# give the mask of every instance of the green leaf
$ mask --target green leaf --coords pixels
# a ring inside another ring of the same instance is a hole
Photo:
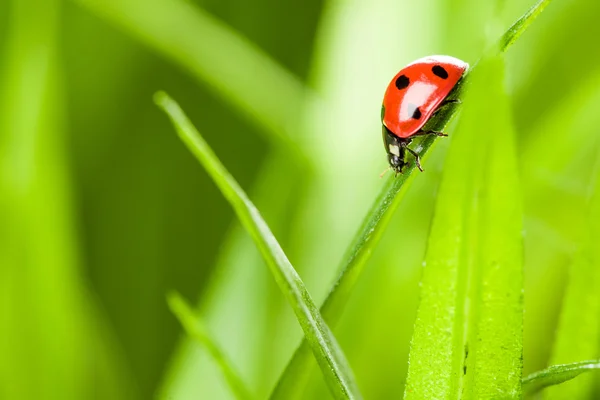
[[[600,141],[596,138],[596,167],[589,186],[593,195],[589,203],[587,226],[583,230],[583,239],[580,248],[573,261],[570,269],[569,280],[565,294],[551,360],[551,364],[563,364],[583,359],[592,359],[600,357],[600,345],[598,341],[600,334],[600,251],[597,244],[597,239],[600,232],[600,174],[598,170],[600,166]],[[576,382],[549,389],[547,399],[588,399],[593,395],[594,383],[590,376]]]
[[[381,237],[394,211],[400,203],[402,198],[399,194],[403,188],[408,189],[415,165],[411,164],[407,169],[404,174],[397,177],[388,177],[381,191],[365,217],[361,226],[348,250],[340,268],[340,273],[321,308],[321,313],[326,321],[333,325],[337,323],[355,285],[363,270],[365,264]],[[280,377],[270,399],[288,399],[293,395],[299,395],[309,375],[312,365],[309,349],[305,340],[303,340]],[[502,52],[506,50],[523,34],[526,29],[547,5],[550,1],[541,1],[516,21],[502,37],[499,43],[499,48]],[[425,129],[444,131],[459,108],[449,107],[431,118]],[[425,161],[428,150],[436,138],[427,137],[420,141],[415,141],[417,151]],[[473,67],[448,97],[460,99]]]
[[[188,1],[182,0],[154,0],[150,8],[138,0],[73,0],[100,16],[118,25],[156,51],[193,74],[200,82],[205,83],[227,102],[265,128],[267,139],[286,142],[296,141],[291,132],[298,123],[299,110],[303,109],[304,102],[313,97],[299,79],[293,75],[255,45],[210,14]],[[298,146],[289,146],[290,151],[296,151]]]
[[[253,397],[231,362],[209,332],[203,323],[190,306],[176,291],[167,295],[167,301],[171,310],[181,323],[188,335],[201,344],[205,346],[220,368],[236,398],[243,400],[252,399]]]
[[[538,391],[550,386],[557,385],[570,380],[585,372],[600,369],[600,360],[592,360],[568,364],[554,365],[547,368],[541,371],[535,372],[522,379],[523,391],[527,394],[533,394]],[[571,399],[573,397],[563,397]]]
[[[522,363],[522,269],[521,212],[516,158],[509,103],[503,88],[503,63],[499,57],[481,62],[479,69],[471,74],[472,85],[465,97],[465,110],[460,124],[453,136],[437,198],[422,280],[421,299],[411,345],[408,374],[405,392],[405,399],[440,398],[519,398]]]
[[[204,167],[233,208],[243,225],[252,237],[268,265],[278,285],[292,307],[301,326],[333,396],[337,399],[357,399],[361,398],[348,364],[335,338],[327,326],[300,278],[259,213],[240,186],[220,162],[216,156],[176,103],[162,91],[155,95],[155,101],[170,117],[180,137]]]

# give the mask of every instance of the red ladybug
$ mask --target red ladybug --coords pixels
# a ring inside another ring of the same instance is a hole
[[[467,63],[454,57],[437,55],[421,58],[408,65],[397,73],[388,86],[384,96],[381,114],[383,129],[383,138],[390,166],[396,173],[402,173],[403,168],[408,164],[405,160],[406,150],[414,156],[417,167],[422,171],[419,155],[408,147],[413,137],[431,134],[439,136],[448,136],[441,132],[421,130],[431,116],[443,106],[457,100],[447,100],[446,97],[459,81],[468,67]]]

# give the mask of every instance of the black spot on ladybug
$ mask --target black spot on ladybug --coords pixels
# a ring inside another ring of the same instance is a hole
[[[422,114],[419,108],[417,107],[412,114],[412,118],[417,120],[421,118]]]
[[[396,80],[395,82],[395,86],[400,90],[404,89],[408,86],[410,82],[408,77],[405,75],[400,75]]]
[[[441,66],[440,65],[436,65],[432,67],[432,72],[437,76],[443,79],[447,79],[448,78],[448,74],[446,70]]]

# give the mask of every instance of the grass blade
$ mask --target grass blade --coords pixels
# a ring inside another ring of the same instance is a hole
[[[521,216],[516,159],[508,99],[503,90],[503,63],[497,58],[482,63],[473,76],[473,84],[466,98],[466,108],[459,130],[453,136],[438,196],[426,257],[421,290],[421,303],[418,310],[409,358],[409,369],[405,392],[405,399],[438,398],[517,398],[520,391],[522,340],[522,267]],[[486,135],[480,132],[485,125]]]
[[[592,179],[593,196],[590,201],[587,227],[584,229],[582,245],[571,266],[569,280],[565,294],[551,360],[551,364],[563,364],[571,362],[577,359],[591,359],[600,357],[600,346],[598,342],[600,335],[600,254],[597,244],[597,236],[600,232],[600,174],[598,170],[600,163],[600,141],[596,140],[596,169]],[[559,386],[548,390],[548,399],[586,399],[591,397],[594,389],[594,383],[591,377],[585,377],[577,382]]]
[[[278,285],[291,305],[302,328],[333,396],[337,399],[356,399],[361,398],[346,360],[335,338],[327,326],[300,278],[259,213],[238,184],[221,163],[176,103],[164,93],[160,92],[155,97],[155,101],[170,117],[180,137],[204,167],[234,209],[240,220],[254,240],[266,261]]]
[[[87,308],[94,309],[81,281],[77,230],[73,210],[68,143],[60,61],[61,30],[63,22],[61,1],[12,0],[3,2],[2,8],[8,7],[8,15],[2,15],[2,51],[0,59],[0,222],[0,339],[0,397],[14,399],[57,398],[84,398],[87,392],[81,382],[98,382],[106,376],[101,369],[89,363],[103,343],[93,328],[93,321]]]
[[[333,325],[337,322],[355,284],[362,272],[364,265],[369,258],[372,250],[377,244],[388,223],[391,216],[401,201],[400,191],[411,176],[414,168],[411,164],[404,174],[395,178],[390,176],[386,181],[380,193],[371,207],[347,252],[338,277],[321,308],[321,313],[326,321]],[[291,396],[300,392],[310,371],[312,361],[307,343],[304,339],[283,372],[272,394],[270,399],[287,399]],[[543,0],[538,3],[511,26],[507,32],[501,37],[499,48],[501,52],[505,51],[524,33],[527,28],[548,4],[551,0]],[[450,108],[433,117],[427,125],[427,129],[443,131],[457,111],[457,108]],[[418,144],[417,152],[424,158],[436,138],[426,138]],[[450,94],[449,98],[461,98],[470,70],[459,84],[454,92]]]
[[[246,400],[254,398],[249,390],[230,361],[188,303],[183,299],[179,293],[174,292],[167,295],[167,301],[170,308],[173,313],[178,319],[188,335],[199,343],[205,346],[218,365],[226,379],[232,391],[238,400]]]
[[[300,80],[284,68],[255,45],[226,25],[190,2],[183,0],[155,0],[150,3],[134,0],[73,0],[97,14],[118,25],[156,51],[193,74],[197,79],[212,89],[225,101],[266,129],[267,139],[286,142],[294,140],[290,132],[297,123],[305,98],[309,94]]]
[[[529,375],[522,380],[523,389],[524,393],[530,395],[549,386],[558,385],[572,379],[585,372],[600,369],[600,360],[591,360],[568,364],[553,365],[541,371],[536,372]]]
[[[280,328],[268,314],[250,315],[247,310],[274,309],[278,311],[287,305],[278,301],[276,306],[270,302],[278,298],[279,292],[256,247],[241,225],[235,224],[222,244],[214,269],[213,277],[206,286],[202,298],[196,306],[211,331],[228,350],[235,348],[237,335],[230,331],[245,330],[244,342],[248,349],[262,349],[251,359],[240,359],[238,349],[231,357],[240,372],[248,382],[253,382],[252,391],[257,397],[266,398],[270,392],[273,379],[261,379],[266,366],[276,363],[279,358],[287,359],[276,351],[270,332]],[[290,217],[297,206],[296,202],[289,199],[303,186],[303,175],[294,163],[288,164],[289,156],[286,152],[276,151],[271,153],[261,167],[260,178],[249,194],[257,207],[262,208],[261,213],[274,232],[286,232]],[[205,373],[201,378],[195,372],[211,362],[189,350],[191,338],[187,338],[179,344],[172,357],[172,361],[163,379],[158,397],[162,399],[179,398],[188,387],[196,388],[196,393],[215,393],[221,385]],[[228,321],[235,320],[235,325],[231,323],[212,325],[216,320],[223,321],[224,315]],[[278,197],[273,197],[273,187],[277,187]]]
[[[541,13],[546,7],[550,4],[551,0],[540,0],[533,6],[509,28],[501,38],[499,44],[501,51],[505,51],[509,47],[520,37],[529,26]]]
[[[475,247],[470,249],[473,255],[478,253],[479,266],[475,264],[470,298],[471,306],[471,325],[467,329],[467,344],[469,351],[469,358],[465,364],[468,368],[465,385],[465,398],[477,399],[486,398],[520,398],[521,388],[523,341],[523,259],[521,194],[518,173],[515,138],[509,99],[504,91],[503,76],[503,63],[497,58],[490,67],[481,94],[487,94],[488,104],[479,104],[473,108],[477,116],[473,120],[472,131],[479,135],[484,126],[489,146],[485,155],[488,168],[483,178],[481,193],[475,194],[476,202],[480,202],[479,218],[479,238],[472,237]]]

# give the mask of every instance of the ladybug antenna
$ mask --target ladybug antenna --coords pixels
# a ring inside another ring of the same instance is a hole
[[[391,170],[391,166],[389,166],[379,175],[380,179],[383,178],[384,175],[390,170]]]

